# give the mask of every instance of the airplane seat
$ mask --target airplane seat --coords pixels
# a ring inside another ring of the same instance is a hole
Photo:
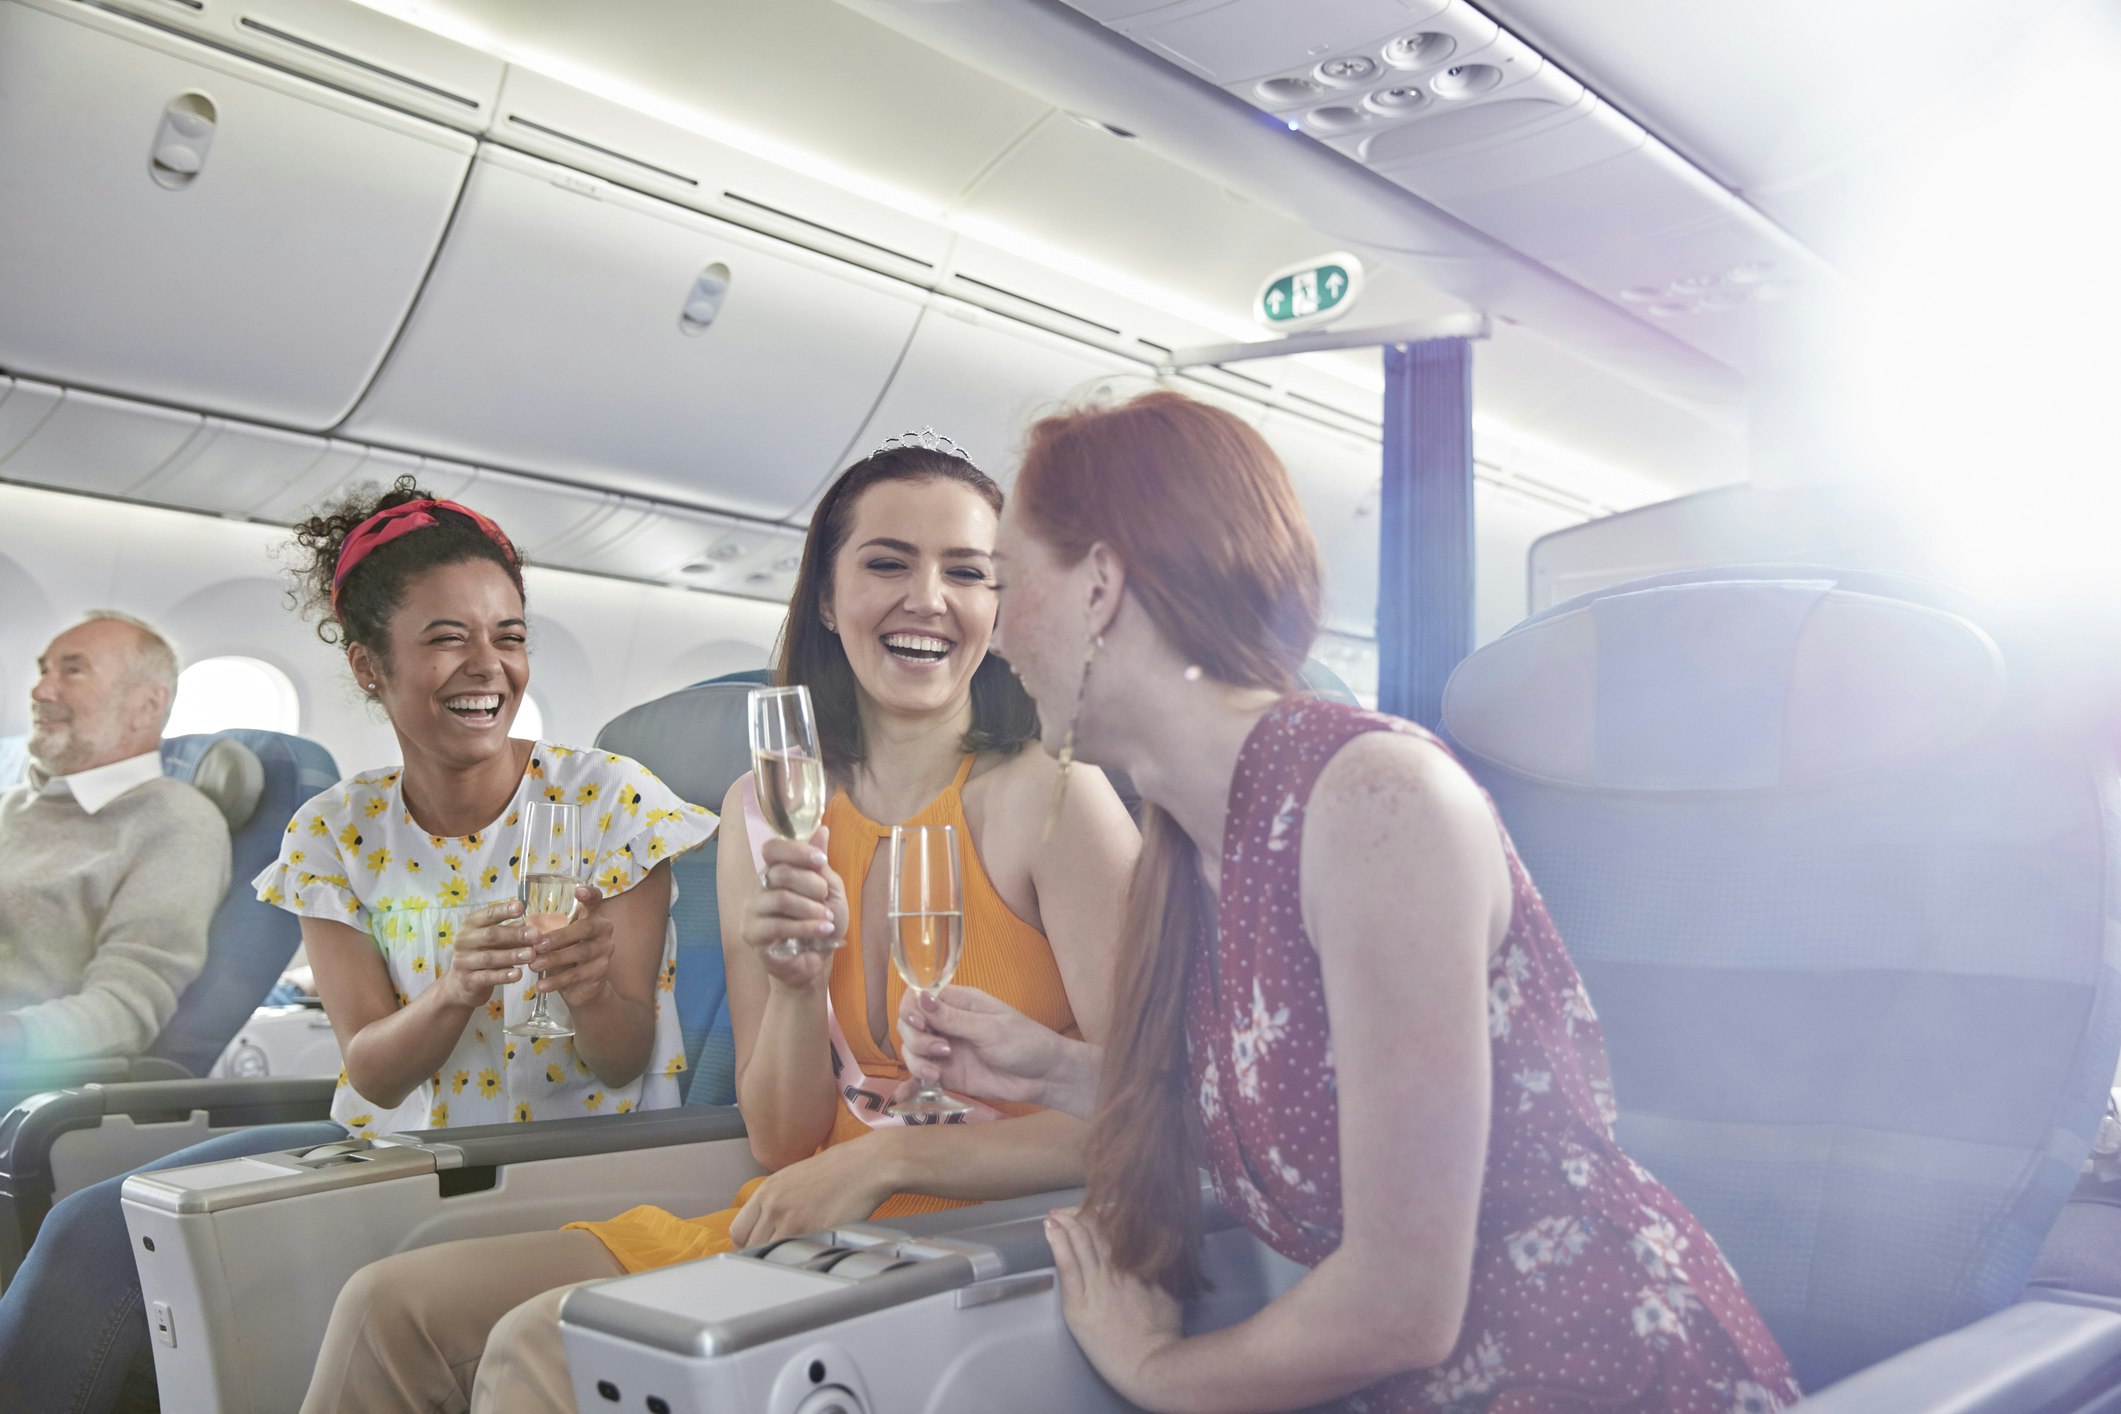
[[[263,730],[235,729],[167,738],[160,744],[165,775],[194,784],[219,808],[231,831],[232,881],[210,924],[207,962],[144,1057],[48,1063],[7,1069],[0,1081],[0,1099],[16,1107],[0,1121],[0,1280],[13,1273],[52,1203],[71,1192],[237,1126],[327,1117],[330,1083],[236,1093],[171,1084],[203,1075],[272,987],[301,939],[295,918],[255,899],[249,881],[276,856],[285,825],[304,801],[339,778],[330,752],[305,738]],[[0,743],[0,780],[12,784],[26,760],[23,737]],[[5,762],[18,761],[12,777]]]
[[[1461,663],[1443,699],[1445,733],[1493,798],[1573,957],[1604,1026],[1623,1148],[1669,1186],[1714,1235],[1820,1408],[1932,1408],[1925,1394],[1977,1376],[2007,1392],[1988,1408],[2059,1408],[2055,1370],[2074,1360],[2121,1362],[2121,1313],[2014,1300],[2090,1149],[2121,1048],[2121,924],[2105,894],[2121,870],[2121,787],[2100,744],[2061,723],[2055,676],[1966,597],[1910,576],[1750,565],[1659,576],[1584,594],[1532,617]]]
[[[770,680],[767,669],[728,673],[631,709],[605,726],[594,744],[641,761],[685,800],[720,813],[727,789],[750,768],[747,704],[749,690]],[[728,1010],[717,891],[718,851],[710,845],[676,860],[672,867],[678,897],[673,909],[679,953],[674,995],[690,1069],[682,1098],[687,1105],[733,1105],[736,1099],[734,1042]]]
[[[186,992],[149,1053],[173,1060],[195,1075],[204,1076],[244,1022],[270,992],[301,940],[297,918],[256,898],[251,881],[276,858],[287,823],[302,804],[340,779],[336,763],[324,746],[305,738],[266,730],[236,729],[166,739],[161,749],[168,775],[190,780],[220,805],[231,824],[231,885],[211,924],[208,966]]]

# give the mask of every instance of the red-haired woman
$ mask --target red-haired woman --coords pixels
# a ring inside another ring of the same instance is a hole
[[[1228,414],[1163,391],[1114,407],[1058,415],[1035,425],[998,541],[1005,653],[1046,716],[1047,744],[1128,772],[1144,797],[1143,850],[1131,893],[1108,1055],[1052,1038],[970,989],[950,989],[940,1010],[901,1009],[908,1059],[954,1087],[1087,1111],[1096,1096],[1086,1204],[1048,1219],[1068,1323],[1091,1361],[1124,1396],[1150,1410],[1482,1410],[1769,1410],[1798,1397],[1788,1364],[1712,1241],[1675,1197],[1617,1148],[1601,1032],[1567,955],[1488,801],[1440,744],[1410,723],[1296,693],[1297,672],[1318,627],[1319,555],[1286,473],[1256,433]],[[1186,1339],[1177,1300],[1197,1284],[1197,1164],[1206,1161],[1223,1205],[1310,1274],[1240,1326]]]

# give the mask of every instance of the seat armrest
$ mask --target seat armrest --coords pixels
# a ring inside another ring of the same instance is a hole
[[[336,1083],[333,1077],[187,1078],[181,1079],[88,1084],[81,1087],[48,1091],[28,1098],[0,1118],[0,1173],[24,1173],[18,1160],[48,1152],[52,1141],[64,1132],[96,1126],[105,1116],[123,1115],[139,1123],[182,1119],[202,1110],[215,1128],[326,1119]]]
[[[1805,1414],[2061,1414],[2082,1408],[2092,1393],[2110,1388],[2121,1373],[2121,1312],[2109,1306],[2033,1298],[1910,1349],[1833,1384],[1804,1401]]]
[[[38,1093],[87,1085],[189,1079],[192,1072],[175,1062],[157,1057],[96,1057],[46,1060],[10,1060],[0,1063],[0,1103],[13,1104]]]
[[[437,1170],[490,1167],[650,1148],[742,1138],[747,1132],[742,1116],[735,1106],[689,1106],[675,1108],[635,1111],[624,1114],[391,1133],[378,1137],[377,1145],[414,1146],[435,1154]]]

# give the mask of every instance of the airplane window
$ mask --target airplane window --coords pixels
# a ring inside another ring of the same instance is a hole
[[[520,703],[510,731],[514,737],[525,739],[542,739],[544,735],[544,714],[540,704],[533,694],[526,693]]]
[[[235,728],[254,728],[294,734],[300,730],[300,704],[294,685],[284,672],[269,663],[247,656],[221,656],[200,660],[182,671],[165,737]]]

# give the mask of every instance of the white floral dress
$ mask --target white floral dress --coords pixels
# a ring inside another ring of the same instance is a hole
[[[515,795],[491,826],[464,837],[431,836],[415,823],[403,800],[398,769],[359,774],[309,800],[289,822],[279,858],[253,881],[260,900],[300,915],[345,923],[370,935],[382,953],[400,1007],[433,986],[449,968],[457,933],[475,908],[517,897],[521,809],[531,799],[575,802],[580,807],[583,877],[608,898],[628,891],[660,863],[705,844],[717,825],[713,813],[679,799],[647,769],[626,756],[536,742]],[[443,1066],[396,1107],[379,1106],[357,1093],[341,1069],[331,1116],[359,1136],[462,1125],[572,1117],[676,1106],[685,1057],[675,1005],[675,931],[666,924],[657,988],[652,1060],[645,1074],[627,1086],[605,1087],[577,1056],[572,1039],[516,1038],[503,1033],[531,1007],[535,977],[496,991],[483,1010],[475,1012]],[[547,1005],[564,1016],[564,1001],[553,995]]]
[[[1412,1369],[1323,1408],[1369,1414],[1397,1411],[1498,1414],[1617,1410],[1662,1414],[1770,1414],[1799,1396],[1788,1363],[1713,1242],[1679,1200],[1616,1146],[1611,1128],[1615,1110],[1600,1026],[1536,889],[1504,835],[1515,900],[1511,926],[1488,975],[1487,1015],[1492,1065],[1491,1128],[1469,1299],[1456,1349],[1434,1368]],[[1190,960],[1186,997],[1188,1049],[1210,1171],[1220,1202],[1279,1253],[1312,1266],[1341,1244],[1337,1073],[1319,963],[1302,924],[1299,857],[1308,801],[1321,771],[1343,745],[1367,731],[1421,732],[1411,723],[1299,695],[1271,708],[1246,739],[1230,789],[1219,899]]]

